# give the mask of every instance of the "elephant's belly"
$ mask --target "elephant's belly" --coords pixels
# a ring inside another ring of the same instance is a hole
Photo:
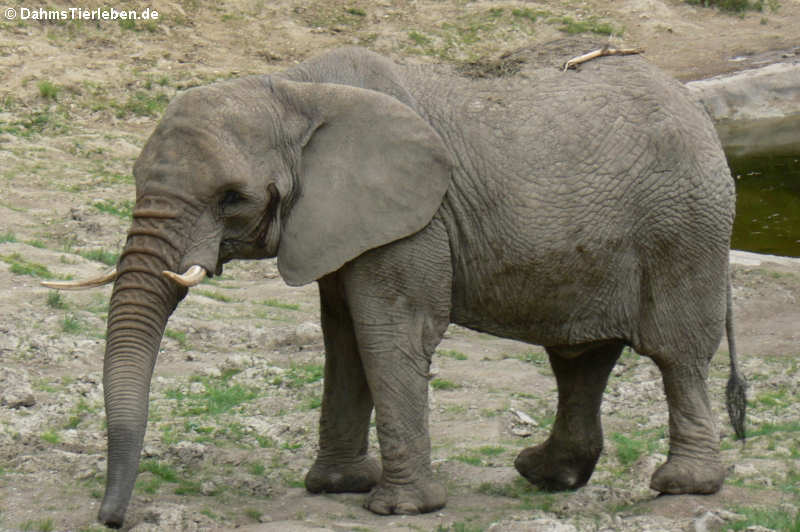
[[[638,300],[638,279],[633,269],[618,263],[617,268],[600,270],[568,268],[557,266],[550,268],[531,268],[528,263],[520,268],[456,274],[453,293],[451,320],[459,325],[498,336],[540,345],[572,345],[613,338],[628,339]]]

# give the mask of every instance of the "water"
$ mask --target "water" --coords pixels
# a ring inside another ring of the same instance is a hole
[[[762,253],[800,257],[800,116],[789,119],[762,121],[718,128],[725,148],[729,165],[736,180],[737,196],[737,210],[732,241],[732,248]]]

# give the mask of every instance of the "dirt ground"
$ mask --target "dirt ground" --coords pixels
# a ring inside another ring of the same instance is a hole
[[[648,59],[685,81],[782,60],[795,60],[800,53],[800,1],[780,0],[778,8],[736,16],[674,0],[575,1],[329,0],[127,2],[124,9],[158,9],[158,21],[20,20],[23,9],[68,9],[73,3],[29,1],[11,4],[18,18],[0,18],[0,378],[0,530],[101,530],[95,519],[105,483],[105,437],[101,376],[108,289],[56,295],[39,286],[41,278],[85,277],[113,265],[124,241],[133,200],[132,164],[169,99],[179,90],[229,77],[274,71],[336,45],[359,44],[408,62],[471,62],[495,58],[517,47],[561,37],[568,31],[612,33],[614,42],[643,47]],[[607,447],[588,486],[575,492],[550,494],[535,491],[518,478],[511,463],[520,449],[545,439],[554,415],[556,386],[542,349],[452,327],[434,359],[439,372],[431,383],[431,426],[435,472],[449,489],[448,507],[424,516],[378,517],[361,508],[363,495],[307,495],[301,484],[315,452],[323,354],[315,286],[290,289],[279,278],[273,261],[230,264],[223,276],[194,289],[170,320],[153,380],[149,423],[142,468],[124,528],[138,530],[498,530],[723,530],[762,526],[777,530],[800,528],[800,369],[800,263],[734,268],[737,338],[742,366],[750,382],[747,443],[734,441],[723,404],[728,349],[724,342],[713,362],[710,389],[721,430],[723,457],[731,472],[721,493],[711,496],[658,497],[648,487],[650,473],[665,459],[667,412],[658,371],[650,361],[626,352],[612,375],[603,408]],[[88,0],[79,7],[90,9],[109,5]]]

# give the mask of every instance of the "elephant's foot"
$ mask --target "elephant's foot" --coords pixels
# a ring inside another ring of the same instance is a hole
[[[672,455],[667,462],[660,466],[652,476],[650,488],[665,494],[709,494],[716,493],[722,486],[725,476],[725,469],[717,458],[690,458]]]
[[[359,461],[348,463],[339,463],[333,464],[316,461],[307,474],[305,480],[305,488],[312,493],[368,492],[380,481],[382,470],[379,460],[369,457],[365,457]]]
[[[562,447],[552,444],[548,440],[542,444],[524,449],[517,457],[515,461],[515,466],[518,472],[530,482],[540,488],[550,491],[559,491],[576,489],[586,484],[591,476],[600,453],[601,452],[571,453]]]
[[[446,502],[446,489],[442,484],[429,479],[419,481],[407,484],[391,484],[383,480],[370,494],[363,507],[377,514],[384,515],[398,514],[411,515],[435,511],[445,506]]]

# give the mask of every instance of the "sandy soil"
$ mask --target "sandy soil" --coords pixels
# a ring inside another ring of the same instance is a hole
[[[0,20],[0,375],[0,530],[99,530],[95,517],[105,481],[105,444],[101,376],[108,288],[56,297],[38,285],[41,277],[83,276],[103,271],[123,244],[133,197],[131,166],[166,102],[179,90],[233,76],[274,71],[335,45],[360,44],[405,61],[452,62],[494,58],[519,46],[556,38],[580,21],[585,29],[613,28],[615,42],[644,47],[648,58],[681,79],[692,80],[800,55],[800,1],[782,0],[777,11],[732,15],[671,0],[497,2],[444,0],[340,1],[186,0],[169,2],[128,2],[126,8],[159,10],[158,22]],[[727,368],[725,345],[715,359],[709,384],[722,433],[723,457],[731,472],[721,493],[708,497],[659,497],[647,488],[651,472],[666,458],[666,412],[658,371],[651,362],[626,352],[615,371],[603,404],[607,446],[589,486],[572,493],[546,494],[530,489],[515,473],[511,464],[519,449],[546,438],[555,410],[555,385],[542,349],[452,327],[435,358],[439,372],[432,384],[432,435],[436,474],[447,484],[451,500],[444,511],[415,517],[377,517],[361,508],[361,495],[311,496],[302,489],[302,478],[314,455],[323,357],[315,286],[292,290],[279,279],[273,261],[233,264],[222,278],[193,291],[171,319],[156,370],[143,466],[125,526],[137,530],[329,530],[711,530],[757,524],[778,529],[798,524],[800,469],[799,380],[800,264],[736,266],[734,275],[737,339],[744,370],[750,381],[750,437],[745,445],[733,440],[722,404]],[[63,9],[69,5],[30,1],[12,7]],[[81,6],[92,9],[104,4],[90,0]]]

